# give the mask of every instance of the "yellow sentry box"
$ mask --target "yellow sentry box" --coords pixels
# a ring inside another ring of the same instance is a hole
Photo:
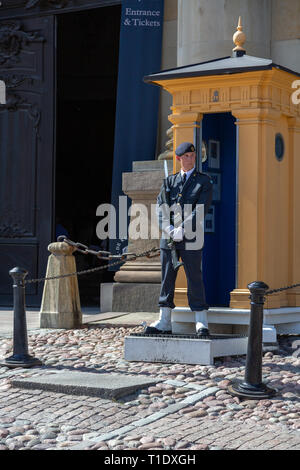
[[[238,164],[237,169],[237,190],[236,203],[237,211],[236,242],[236,274],[235,287],[230,293],[230,308],[249,308],[249,292],[246,286],[251,282],[257,280],[265,281],[272,289],[300,282],[300,185],[298,181],[300,173],[300,105],[293,103],[292,96],[295,90],[292,86],[299,74],[274,63],[270,60],[246,55],[243,46],[245,38],[239,34],[234,39],[237,47],[232,51],[234,56],[170,70],[147,76],[145,81],[159,85],[173,96],[172,114],[168,117],[173,125],[174,141],[174,149],[183,141],[194,141],[195,130],[200,127],[205,114],[230,112],[236,119]],[[300,289],[296,288],[268,296],[265,304],[265,308],[295,307],[300,305]],[[181,267],[177,280],[175,295],[175,304],[179,307],[187,307],[187,289],[185,273]],[[180,170],[174,154],[174,172]],[[242,33],[242,27],[239,21],[238,33]]]

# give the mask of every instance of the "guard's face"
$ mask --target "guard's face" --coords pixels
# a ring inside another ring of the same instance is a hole
[[[181,168],[185,172],[190,170],[195,166],[196,156],[196,152],[188,152],[180,156],[176,156],[176,158],[179,162],[180,160]]]

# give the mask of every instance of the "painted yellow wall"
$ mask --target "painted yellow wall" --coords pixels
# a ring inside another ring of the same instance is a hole
[[[292,117],[288,119],[289,133],[289,146],[290,154],[289,177],[289,210],[289,285],[299,284],[300,274],[300,222],[299,218],[300,210],[300,187],[299,183],[300,167],[299,149],[300,149],[300,117]],[[300,305],[300,287],[287,291],[288,304],[291,306]]]

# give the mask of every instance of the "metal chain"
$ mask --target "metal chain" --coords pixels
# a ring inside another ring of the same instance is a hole
[[[276,289],[270,290],[265,293],[265,295],[272,295],[272,294],[286,290],[288,290],[296,287],[300,287],[300,283],[296,284],[289,286]]]
[[[98,267],[76,272],[58,276],[39,278],[35,279],[25,280],[25,284],[37,283],[52,280],[58,279],[87,274],[100,271],[111,267],[119,265],[126,261],[133,261],[141,257],[146,257],[150,258],[154,257],[159,256],[160,248],[153,248],[149,250],[139,254],[133,253],[125,253],[121,255],[112,255],[111,252],[105,251],[95,251],[90,249],[85,245],[79,242],[74,242],[66,237],[61,235],[57,240],[59,242],[64,242],[71,246],[75,248],[76,251],[85,255],[89,254],[93,255],[102,260],[110,260],[118,258],[118,261],[111,263]],[[298,287],[300,287],[300,283],[296,284],[267,291],[266,290],[265,296],[269,295]]]
[[[86,246],[80,243],[74,242],[64,237],[63,241],[71,246],[75,247],[78,252],[85,254],[91,254],[96,256],[101,259],[108,260],[112,259],[119,258],[119,260],[102,266],[81,271],[56,276],[39,278],[35,279],[25,280],[23,284],[29,284],[43,282],[45,281],[58,279],[87,274],[94,272],[100,271],[108,268],[122,264],[125,261],[132,261],[142,257],[146,257],[151,258],[159,256],[160,248],[153,248],[142,253],[137,254],[133,253],[125,253],[121,255],[113,255],[109,252],[89,250]],[[58,241],[63,238],[59,237]],[[127,255],[131,256],[127,259]],[[103,257],[102,254],[106,254]]]
[[[63,235],[58,237],[57,241],[60,242],[64,242],[73,247],[80,253],[86,255],[90,254],[95,256],[103,260],[109,260],[118,258],[119,259],[128,261],[128,257],[132,256],[135,260],[136,254],[137,253],[125,253],[121,255],[112,255],[111,252],[105,251],[95,251],[90,249],[85,245],[79,242],[74,242],[66,237],[66,236]]]

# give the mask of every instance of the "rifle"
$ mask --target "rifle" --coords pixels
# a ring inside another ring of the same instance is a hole
[[[171,250],[171,254],[172,264],[175,271],[179,269],[184,264],[183,262],[179,262],[178,257],[175,246],[175,243],[171,236],[168,242],[168,245]],[[164,164],[165,177],[164,182],[164,198],[166,203],[170,208],[170,189],[168,186],[168,173],[167,162],[165,159]]]

